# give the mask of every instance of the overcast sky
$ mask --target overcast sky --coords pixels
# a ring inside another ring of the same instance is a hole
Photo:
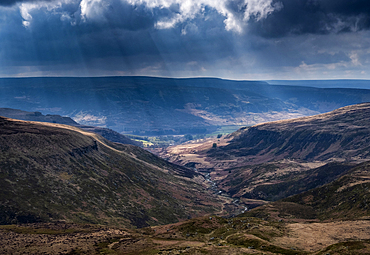
[[[0,77],[33,76],[94,76],[117,75],[139,75],[177,77],[197,77],[202,76],[235,79],[335,79],[339,78],[370,79],[370,0],[151,0],[0,0]]]

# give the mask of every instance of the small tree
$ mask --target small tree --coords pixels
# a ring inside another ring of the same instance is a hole
[[[213,143],[212,147],[215,148],[217,148],[217,143]]]
[[[187,140],[193,140],[193,136],[191,134],[187,134],[183,137]]]

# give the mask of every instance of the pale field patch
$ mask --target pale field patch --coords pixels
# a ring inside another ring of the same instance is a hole
[[[294,246],[299,249],[314,252],[336,243],[352,240],[361,240],[370,239],[370,221],[362,220],[356,221],[344,221],[325,223],[295,223],[287,225],[288,232],[285,236],[274,238],[273,243],[279,245],[289,247]]]

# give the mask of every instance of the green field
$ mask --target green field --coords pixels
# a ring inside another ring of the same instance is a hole
[[[226,135],[236,131],[240,128],[245,126],[228,125],[230,126],[221,126],[214,132],[207,134],[200,134],[172,135],[150,136],[143,136],[128,134],[124,135],[135,141],[141,142],[145,148],[150,147],[166,147],[183,143],[192,140],[207,138],[214,137],[220,135]]]

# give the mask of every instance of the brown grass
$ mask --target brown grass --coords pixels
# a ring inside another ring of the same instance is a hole
[[[285,246],[295,245],[297,248],[312,252],[318,251],[330,245],[341,242],[352,240],[363,240],[370,239],[370,221],[339,221],[341,222],[319,223],[300,223],[288,224],[287,227],[288,231],[286,235],[282,237],[278,237],[274,239],[274,243],[278,245]]]

